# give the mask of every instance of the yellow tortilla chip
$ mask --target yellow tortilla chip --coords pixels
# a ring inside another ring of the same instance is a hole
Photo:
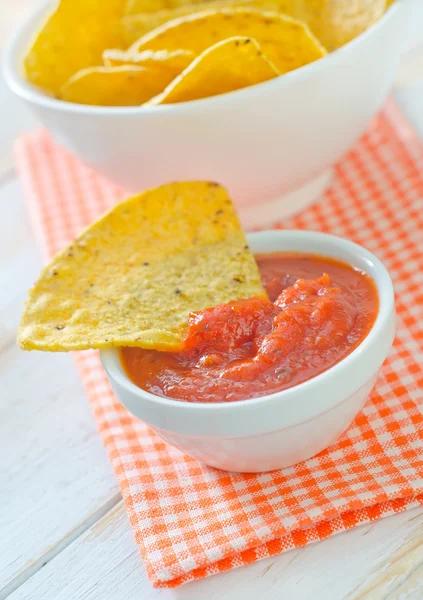
[[[101,63],[101,57],[104,49],[112,47],[120,48],[124,42],[121,38],[121,29],[120,20],[124,6],[123,0],[61,0],[58,6],[49,17],[32,44],[24,60],[24,67],[26,78],[32,83],[56,95],[64,83],[75,73],[81,69]]]
[[[127,0],[125,10],[125,15],[130,15],[142,13],[153,13],[161,10],[177,8],[189,4],[203,3],[206,0]]]
[[[186,4],[174,8],[159,10],[155,12],[147,12],[136,14],[131,14],[122,18],[122,36],[128,45],[132,44],[145,34],[171,20],[191,14],[227,7],[253,7],[285,14],[295,16],[295,5],[298,0],[211,0],[208,2],[203,2],[196,4]]]
[[[106,66],[132,65],[141,66],[150,69],[156,69],[163,70],[175,77],[191,64],[195,57],[194,52],[183,50],[177,50],[170,52],[165,50],[153,51],[148,50],[138,53],[131,53],[127,51],[117,50],[106,50],[103,54],[103,60]]]
[[[147,33],[176,18],[182,17],[191,14],[201,12],[210,8],[229,6],[232,4],[231,0],[219,0],[216,2],[211,1],[210,3],[189,4],[168,9],[164,9],[153,12],[147,12],[136,14],[130,14],[123,17],[121,21],[122,29],[122,35],[128,45],[132,44]]]
[[[172,72],[154,70],[139,66],[125,66],[110,67],[106,66],[83,69],[70,78],[68,82],[60,89],[59,98],[64,101],[88,105],[107,106],[135,106],[143,104],[162,91],[176,75]]]
[[[176,350],[185,334],[189,313],[235,299],[266,295],[257,265],[248,246],[233,205],[224,188],[211,182],[186,182],[164,185],[123,201],[85,231],[47,266],[30,292],[21,321],[18,339],[22,348],[28,350],[65,351],[124,346]]]
[[[148,103],[153,105],[179,103],[213,96],[236,90],[272,79],[280,74],[262,53],[258,44],[253,40],[243,37],[233,37],[218,43],[208,49],[194,60],[190,66],[180,75],[158,96]]]
[[[299,0],[296,10],[296,16],[305,21],[316,36],[329,51],[335,50],[360,35],[381,18],[385,11],[387,0]]]
[[[169,51],[183,48],[199,54],[211,46],[228,38],[240,35],[251,38],[257,41],[266,57],[273,63],[280,73],[285,73],[323,57],[327,53],[305,24],[292,18],[274,13],[268,13],[253,9],[237,8],[229,8],[186,16],[167,23],[144,36],[130,48],[130,52],[140,52],[144,50],[154,50],[165,49]]]
[[[148,0],[134,0],[131,9],[122,19],[122,36],[128,45],[133,43],[142,36],[154,29],[173,19],[200,12],[225,7],[249,7],[284,14],[304,21],[323,45],[329,50],[334,50],[348,42],[362,33],[378,20],[384,12],[395,0],[211,0],[207,2],[202,1],[188,4],[186,2],[173,4],[172,0],[162,0],[159,5],[161,10],[147,10],[144,3]],[[245,31],[237,31],[241,35],[250,33]]]

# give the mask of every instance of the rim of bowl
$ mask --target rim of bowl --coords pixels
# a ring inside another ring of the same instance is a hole
[[[379,284],[369,272],[377,288],[379,300],[379,308],[375,322],[364,340],[349,354],[336,364],[314,377],[299,384],[281,391],[253,398],[232,402],[218,402],[214,403],[200,402],[187,402],[183,400],[158,396],[136,386],[125,373],[119,355],[119,348],[112,348],[100,351],[100,359],[107,374],[118,384],[141,399],[175,410],[212,412],[221,411],[229,412],[233,410],[234,405],[249,407],[256,406],[271,401],[277,397],[283,398],[288,402],[300,393],[306,394],[335,376],[341,376],[344,372],[353,367],[355,362],[359,360],[362,353],[373,343],[388,324],[395,306],[393,284],[387,269],[377,257],[365,248],[355,243],[340,237],[318,232],[299,230],[268,230],[246,234],[248,239],[276,232],[283,238],[325,240],[345,250],[351,257],[351,262],[343,261],[353,266],[352,257],[355,255],[372,267],[378,275]],[[274,252],[284,252],[284,250],[274,250]]]
[[[22,39],[25,35],[28,41],[33,37],[35,28],[34,24],[38,22],[52,4],[51,0],[47,0],[44,4],[28,16],[7,41],[4,49],[3,74],[8,85],[15,94],[28,101],[43,107],[76,114],[83,114],[105,116],[130,116],[136,114],[146,114],[150,115],[168,113],[180,113],[190,110],[200,110],[204,107],[235,101],[239,98],[257,96],[277,85],[287,85],[310,75],[330,64],[342,60],[345,54],[352,50],[381,28],[397,14],[403,8],[404,0],[398,0],[393,4],[389,8],[379,20],[358,36],[340,48],[320,59],[283,75],[272,80],[216,96],[174,104],[153,106],[142,105],[138,106],[118,107],[96,106],[72,103],[50,97],[34,85],[26,81],[18,69],[21,57],[16,55],[24,46]]]

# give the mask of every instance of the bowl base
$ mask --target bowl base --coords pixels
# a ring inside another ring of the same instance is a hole
[[[363,385],[351,395],[331,408],[304,421],[278,430],[255,435],[235,437],[202,437],[182,435],[153,427],[160,437],[183,452],[211,467],[225,471],[241,473],[255,473],[268,472],[290,467],[313,457],[334,443],[349,426],[363,406],[373,387],[377,377],[377,372]],[[318,402],[318,397],[311,395],[310,401]]]
[[[261,228],[274,224],[275,222],[292,215],[300,211],[321,198],[331,182],[333,175],[333,168],[325,170],[325,171],[302,186],[288,193],[281,196],[272,198],[255,206],[242,206],[237,208],[243,228],[247,230]]]

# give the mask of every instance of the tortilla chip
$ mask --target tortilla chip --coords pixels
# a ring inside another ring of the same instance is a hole
[[[206,0],[127,0],[124,15],[130,15],[142,13],[153,13],[161,10],[177,8],[189,4],[203,3]]]
[[[295,16],[295,4],[297,0],[211,0],[208,2],[203,2],[196,4],[188,4],[174,8],[169,9],[165,9],[150,13],[131,14],[122,18],[122,36],[128,45],[132,44],[145,34],[171,20],[187,15],[225,7],[253,7],[285,14]]]
[[[194,52],[183,50],[177,50],[170,52],[164,50],[154,51],[144,51],[140,53],[129,53],[128,51],[116,50],[106,50],[103,54],[103,61],[108,66],[131,65],[141,66],[150,69],[158,69],[163,70],[175,77],[180,74],[183,70],[191,64],[195,57]]]
[[[32,44],[24,60],[24,67],[26,78],[32,83],[51,92],[56,95],[64,83],[75,73],[81,69],[100,64],[103,50],[112,47],[121,48],[124,44],[121,35],[120,19],[122,15],[124,5],[123,0],[61,0],[57,8],[48,18]]]
[[[174,8],[164,8],[162,0],[160,4],[161,10],[142,10],[143,0],[134,0],[133,7],[122,20],[122,36],[129,46],[142,36],[169,21],[186,15],[224,7],[249,7],[284,14],[304,21],[323,45],[329,50],[334,50],[361,34],[380,18],[384,12],[395,0],[213,0],[207,2],[175,4]],[[251,35],[245,31],[237,31],[238,34]],[[138,15],[135,9],[139,9]]]
[[[330,52],[344,45],[365,31],[383,16],[386,6],[386,0],[298,0],[296,16],[305,21],[313,32]]]
[[[158,96],[148,103],[153,105],[179,103],[222,94],[267,81],[276,77],[280,74],[262,53],[258,44],[253,40],[243,37],[234,37],[218,43],[208,49],[194,60],[190,66],[180,75]]]
[[[233,205],[224,188],[211,182],[186,182],[164,185],[123,201],[85,231],[47,266],[30,292],[21,321],[18,339],[22,348],[28,350],[65,351],[124,346],[176,350],[185,335],[189,313],[235,299],[266,295],[257,265],[248,246]]]
[[[223,0],[216,2],[210,2],[209,8],[208,3],[190,4],[173,8],[159,10],[155,12],[148,12],[128,15],[122,18],[121,22],[122,26],[122,36],[125,40],[128,46],[138,40],[147,33],[174,19],[206,10],[211,7],[218,7],[229,6],[233,3],[229,0]]]
[[[198,54],[215,44],[228,38],[240,35],[254,39],[258,42],[265,56],[273,63],[280,73],[285,73],[323,57],[327,53],[305,24],[292,18],[274,13],[268,13],[253,9],[237,8],[228,8],[191,15],[174,20],[149,33],[138,41],[130,48],[130,52],[140,52],[144,50],[154,50],[165,49],[169,51],[180,49],[190,50]]]
[[[160,71],[138,66],[130,66],[126,65],[114,67],[93,67],[81,70],[73,76],[69,80],[60,90],[59,97],[63,101],[88,105],[107,106],[135,106],[143,104],[162,91],[174,78],[175,73],[166,70]]]

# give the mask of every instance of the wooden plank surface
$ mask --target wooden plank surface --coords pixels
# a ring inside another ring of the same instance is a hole
[[[0,234],[1,246],[0,263],[1,283],[0,306],[0,379],[1,383],[0,406],[0,490],[1,502],[0,525],[0,591],[0,596],[13,589],[58,551],[103,514],[121,498],[118,488],[95,425],[79,379],[70,356],[65,354],[47,355],[40,353],[24,353],[17,348],[15,340],[18,321],[26,291],[38,274],[41,264],[41,260],[27,221],[20,190],[15,180],[0,186]]]
[[[396,597],[382,595],[390,589],[386,583],[393,589],[396,584],[396,563],[400,565],[401,549],[409,547],[416,551],[417,535],[423,528],[423,509],[418,509],[366,526],[361,527],[299,550],[294,550],[279,556],[266,559],[255,564],[191,583],[174,590],[154,590],[146,577],[123,507],[122,502],[70,545],[32,578],[10,596],[10,600],[67,600],[71,599],[100,600],[207,600],[337,600],[369,600]],[[413,573],[414,562],[411,558],[407,566],[408,573]],[[423,552],[421,548],[417,565],[422,565]],[[374,578],[376,588],[370,584]]]
[[[384,598],[388,599],[395,598],[407,600],[420,600],[423,596],[423,520],[417,515],[416,525],[413,529],[409,538],[390,556],[381,569],[377,570],[375,574],[357,590],[356,599],[362,598],[375,599]]]

